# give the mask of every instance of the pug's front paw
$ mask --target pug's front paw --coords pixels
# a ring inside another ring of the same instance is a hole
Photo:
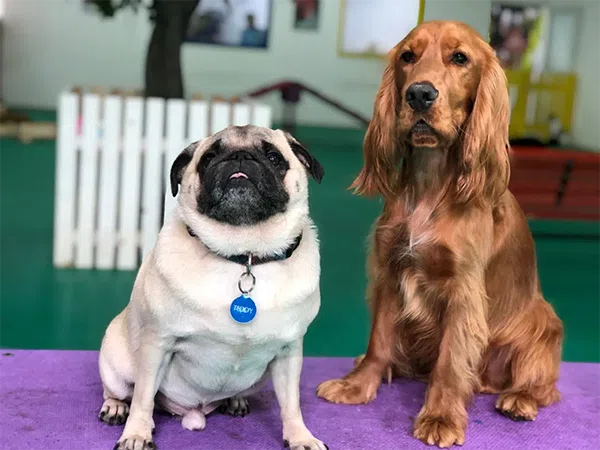
[[[284,434],[284,448],[291,450],[329,450],[328,446],[321,441],[317,439],[305,428],[300,427],[294,430],[290,430]]]
[[[150,439],[145,439],[140,436],[132,436],[127,438],[121,439],[115,446],[113,450],[157,450],[156,444]]]
[[[125,423],[129,413],[129,405],[122,401],[115,399],[110,398],[105,400],[99,413],[99,420],[106,423],[110,425],[121,425]]]
[[[130,414],[124,430],[119,440],[113,450],[156,450],[157,447],[152,438],[155,426],[152,417],[147,418],[143,417],[132,417]]]
[[[284,448],[291,450],[329,450],[329,447],[318,439],[313,438],[313,439],[292,444],[291,444],[286,440],[284,440]]]

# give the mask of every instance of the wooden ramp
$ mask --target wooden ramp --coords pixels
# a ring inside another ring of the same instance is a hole
[[[509,187],[519,202],[528,217],[533,218],[600,221],[600,154],[588,152],[530,147],[513,147],[512,166],[512,173]]]

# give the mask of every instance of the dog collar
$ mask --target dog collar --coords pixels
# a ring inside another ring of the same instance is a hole
[[[241,254],[224,257],[220,255],[223,258],[231,262],[242,265],[247,265],[250,257],[251,259],[252,265],[258,265],[276,261],[282,261],[287,259],[292,256],[293,252],[298,248],[302,238],[302,232],[294,241],[290,247],[289,247],[282,253],[275,254],[262,257],[257,257],[251,254]],[[186,226],[189,235],[198,239],[200,238],[194,233],[190,227]],[[217,254],[217,253],[208,248],[211,252]]]

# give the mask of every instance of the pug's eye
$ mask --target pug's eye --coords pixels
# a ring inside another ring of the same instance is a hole
[[[217,155],[213,152],[207,152],[206,154],[202,156],[197,166],[197,170],[201,173],[204,173],[210,163],[216,156]]]
[[[281,163],[282,159],[281,155],[278,152],[272,151],[266,155],[270,162],[275,166],[279,165]]]
[[[209,152],[202,157],[202,163],[205,167],[206,166],[215,158],[216,154],[212,152]]]

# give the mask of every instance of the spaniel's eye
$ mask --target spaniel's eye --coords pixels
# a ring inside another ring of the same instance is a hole
[[[282,159],[281,155],[277,152],[275,151],[271,151],[266,155],[270,162],[275,166],[279,165],[281,163]]]
[[[460,52],[454,52],[452,56],[451,60],[454,64],[458,65],[463,66],[468,62],[468,58],[467,57],[464,53]]]
[[[413,63],[415,60],[415,54],[411,51],[404,51],[406,52],[402,53],[401,58],[404,62],[409,63]]]

